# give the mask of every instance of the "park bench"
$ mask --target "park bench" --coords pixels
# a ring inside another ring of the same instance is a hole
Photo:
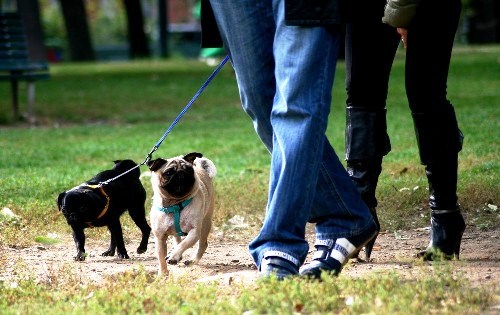
[[[15,13],[5,13],[0,12],[0,81],[11,81],[12,101],[14,119],[20,119],[19,106],[18,89],[19,81],[27,81],[28,105],[27,116],[30,121],[34,121],[35,83],[36,80],[47,79],[50,77],[48,64],[44,61],[36,61],[30,60],[26,35],[25,32],[23,22],[19,14]]]

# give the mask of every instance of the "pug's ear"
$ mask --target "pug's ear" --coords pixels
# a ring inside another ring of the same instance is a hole
[[[57,203],[59,211],[63,210],[62,209],[62,205],[64,196],[66,195],[66,191],[61,193],[60,193],[57,199]]]
[[[204,156],[200,153],[196,152],[186,154],[183,158],[184,160],[192,164],[196,158],[200,158]]]
[[[167,160],[160,158],[157,159],[148,161],[147,164],[147,165],[152,172],[156,171],[162,167],[167,161]]]

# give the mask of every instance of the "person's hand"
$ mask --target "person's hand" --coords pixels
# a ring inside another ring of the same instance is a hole
[[[401,35],[401,39],[403,43],[405,50],[407,47],[407,36],[408,30],[404,28],[397,28],[397,33]]]

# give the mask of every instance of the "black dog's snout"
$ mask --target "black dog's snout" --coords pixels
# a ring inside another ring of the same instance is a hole
[[[69,214],[68,213],[68,210],[66,205],[63,203],[60,208],[60,211],[65,215]]]

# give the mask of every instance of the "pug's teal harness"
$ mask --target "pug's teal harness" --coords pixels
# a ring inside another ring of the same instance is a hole
[[[186,206],[190,204],[193,198],[188,199],[181,202],[170,206],[166,208],[160,206],[156,206],[156,209],[167,214],[172,213],[173,213],[174,217],[174,224],[177,235],[178,236],[185,236],[188,234],[184,232],[183,232],[180,225],[180,213]]]

